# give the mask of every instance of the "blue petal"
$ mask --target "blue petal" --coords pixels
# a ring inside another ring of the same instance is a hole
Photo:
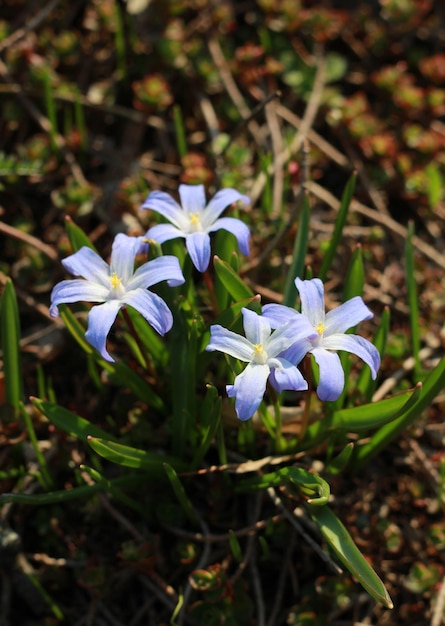
[[[299,341],[293,342],[291,346],[282,353],[281,356],[293,364],[297,365],[301,362],[305,355],[313,349],[313,345],[309,340],[305,339],[300,339]]]
[[[81,279],[74,279],[62,281],[53,288],[51,295],[50,315],[54,317],[58,316],[58,305],[65,303],[71,303],[80,301],[91,302],[104,302],[107,298],[109,294],[109,288],[97,283]]]
[[[163,335],[171,329],[173,322],[173,317],[171,312],[164,300],[158,295],[143,289],[137,289],[126,294],[123,298],[126,304],[130,305],[138,311],[160,335]]]
[[[301,313],[306,316],[314,327],[321,323],[324,324],[325,316],[324,291],[323,283],[320,279],[302,280],[297,277],[295,280],[295,284],[299,292],[301,301]]]
[[[246,337],[250,343],[254,345],[261,344],[264,346],[268,341],[271,333],[271,329],[269,321],[255,312],[243,307],[242,311],[243,317],[243,325]]]
[[[241,194],[234,189],[230,188],[219,190],[209,202],[201,218],[201,222],[204,228],[210,228],[226,208],[233,203],[240,200],[247,204],[251,203],[248,197]]]
[[[326,314],[325,323],[327,329],[325,332],[325,336],[337,333],[342,333],[355,326],[362,321],[371,319],[373,314],[368,307],[364,304],[363,300],[360,296],[356,296]]]
[[[268,355],[272,357],[277,355],[284,351],[286,351],[294,345],[303,342],[306,344],[306,340],[318,337],[318,334],[305,316],[300,314],[290,322],[279,325],[272,335],[268,344],[267,349]]]
[[[207,233],[199,232],[186,235],[186,246],[193,264],[199,272],[204,272],[207,270],[210,260],[210,238]]]
[[[340,359],[336,353],[318,347],[311,350],[319,367],[319,383],[317,389],[317,394],[321,401],[336,401],[342,392],[344,387],[344,373]]]
[[[253,347],[249,341],[244,337],[233,332],[219,325],[212,325],[210,328],[211,339],[206,349],[208,351],[212,351],[216,350],[227,354],[242,361],[249,362],[252,360],[253,352]]]
[[[291,390],[300,391],[308,389],[308,385],[298,368],[288,361],[282,358],[276,360],[279,361],[281,367],[274,368],[271,370],[270,381],[274,388],[279,392],[286,390]]]
[[[143,204],[142,203],[141,209],[150,209],[157,212],[166,218],[181,230],[187,227],[188,220],[180,206],[168,193],[160,191],[152,191],[148,196]]]
[[[262,401],[266,387],[266,383],[270,372],[268,365],[253,364],[249,363],[241,374],[236,377],[233,385],[227,385],[226,389],[229,397],[236,397],[235,408],[239,419],[244,421],[252,417]]]
[[[81,276],[86,279],[97,283],[98,282],[105,286],[109,286],[109,266],[95,251],[88,247],[82,247],[80,250],[62,260],[62,264],[68,272],[76,276]]]
[[[118,233],[113,242],[110,263],[110,275],[116,274],[125,287],[134,273],[134,264],[136,255],[140,249],[141,245],[140,241],[138,237],[131,237],[122,233]]]
[[[182,208],[186,214],[195,213],[201,213],[204,209],[206,205],[205,189],[203,185],[191,185],[181,184],[179,187],[179,194],[181,201]]]
[[[98,306],[94,306],[90,311],[88,315],[88,328],[85,337],[90,344],[98,350],[101,355],[105,360],[113,362],[114,360],[106,350],[106,338],[119,310],[122,306],[122,302],[118,300],[112,300]]]
[[[372,378],[375,379],[377,375],[377,371],[380,366],[380,356],[376,347],[370,342],[364,338],[353,334],[336,334],[323,337],[321,346],[329,350],[343,350],[359,356],[370,368],[372,373]]]
[[[294,309],[290,307],[278,304],[267,304],[262,307],[262,311],[263,317],[269,319],[272,328],[278,328],[278,326],[297,319],[301,314]]]
[[[161,244],[169,240],[181,237],[185,237],[185,233],[181,230],[174,226],[170,224],[160,224],[152,227],[148,230],[146,234],[146,238],[154,240]]]
[[[155,284],[159,283],[160,281],[167,280],[170,286],[178,286],[185,282],[177,257],[168,255],[151,260],[145,263],[138,268],[129,282],[127,286],[128,290],[132,290],[140,288],[148,288]]]
[[[220,229],[226,230],[232,233],[236,237],[241,253],[246,256],[249,254],[249,247],[250,231],[246,224],[244,224],[241,220],[234,218],[227,217],[218,219],[208,231],[209,232],[213,232]]]

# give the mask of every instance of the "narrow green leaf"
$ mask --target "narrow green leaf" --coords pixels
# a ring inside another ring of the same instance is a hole
[[[88,247],[97,252],[96,248],[94,246],[84,231],[77,225],[73,222],[70,216],[65,216],[65,229],[73,252],[77,252],[79,250],[83,247]]]
[[[424,410],[431,404],[434,399],[443,389],[445,385],[445,356],[434,369],[430,373],[423,384],[417,384],[418,392],[415,397],[415,401],[407,404],[406,409],[397,419],[379,429],[372,437],[368,443],[356,448],[354,456],[354,468],[359,469],[383,449],[415,420],[419,417]]]
[[[413,241],[414,233],[414,225],[411,221],[408,226],[408,233],[405,248],[406,283],[407,287],[409,311],[412,349],[414,360],[414,374],[416,381],[420,379],[421,367],[419,354],[420,350],[420,335],[419,312],[417,286],[415,274],[414,251]]]
[[[173,467],[164,461],[163,466],[175,494],[188,519],[192,525],[197,525],[198,523],[195,511],[176,472]]]
[[[195,452],[191,465],[192,468],[198,468],[201,462],[215,437],[221,417],[222,400],[218,395],[217,389],[212,385],[207,385],[207,390],[200,413],[201,419],[201,428],[202,436],[201,441]]]
[[[230,529],[229,530],[229,543],[231,551],[233,556],[236,561],[241,562],[243,557],[241,547],[237,537],[236,536],[234,532]]]
[[[64,407],[36,398],[32,397],[31,401],[34,407],[46,416],[49,421],[61,430],[78,439],[85,442],[90,435],[95,437],[116,440],[113,436],[93,424],[87,420],[73,413]]]
[[[236,272],[232,268],[229,264],[215,256],[214,259],[214,265],[215,271],[218,277],[225,286],[227,290],[235,301],[243,300],[254,297],[253,293]]]
[[[361,245],[358,243],[353,253],[349,265],[345,282],[345,285],[343,293],[343,300],[344,302],[356,296],[362,296],[365,280],[365,275],[363,263],[363,254]]]
[[[327,418],[328,423],[327,426],[329,431],[340,429],[355,432],[361,432],[377,428],[395,419],[405,410],[415,394],[420,392],[411,390],[377,402],[340,410],[334,412],[331,416]]]
[[[181,159],[186,155],[188,150],[187,147],[186,135],[182,112],[179,105],[174,105],[173,110],[173,118],[175,130],[176,141],[177,145],[178,153]]]
[[[284,287],[283,300],[282,304],[294,308],[296,303],[297,291],[295,284],[295,278],[303,276],[305,261],[309,240],[310,210],[310,204],[309,195],[305,192],[299,217],[297,234],[295,239],[292,260],[286,278]]]
[[[176,469],[182,471],[186,469],[186,464],[182,461],[172,456],[161,454],[148,452],[128,446],[106,439],[89,436],[87,441],[91,448],[101,456],[114,463],[124,466],[139,469],[159,475],[163,475],[164,473],[162,466],[166,462]]]
[[[344,190],[340,205],[331,240],[328,248],[325,254],[319,274],[319,278],[324,281],[331,266],[331,264],[341,240],[343,230],[347,217],[349,208],[355,188],[356,180],[356,174],[354,173],[349,180]]]
[[[332,475],[337,475],[344,471],[348,464],[351,458],[352,453],[354,448],[354,444],[350,441],[345,447],[338,455],[327,464],[326,468],[326,472]]]
[[[58,131],[57,124],[56,106],[51,83],[51,75],[48,69],[44,68],[41,73],[44,90],[44,98],[47,116],[50,123],[50,127],[49,132],[51,145],[54,151],[58,151],[59,149],[57,138]]]
[[[15,412],[18,416],[23,393],[23,386],[22,373],[20,359],[20,324],[17,300],[13,282],[8,278],[5,282],[4,290],[1,298],[0,309],[0,330],[1,346],[3,354],[3,362],[5,389],[6,402]]]
[[[24,419],[28,435],[28,437],[33,449],[40,469],[41,481],[43,487],[48,491],[53,487],[53,481],[45,458],[39,446],[39,444],[34,427],[31,417],[26,409],[25,405],[21,401],[20,405],[21,413]]]
[[[348,569],[370,595],[379,602],[388,608],[393,608],[393,604],[389,595],[383,583],[358,549],[345,527],[329,507],[315,507],[308,504],[306,506],[311,516],[320,529],[327,542],[339,559]]]

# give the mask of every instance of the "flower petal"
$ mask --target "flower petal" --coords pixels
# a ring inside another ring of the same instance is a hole
[[[281,366],[271,369],[270,381],[274,388],[279,392],[286,390],[292,390],[299,391],[308,389],[308,385],[298,368],[288,361],[282,358],[277,359]]]
[[[248,197],[241,194],[234,189],[230,188],[219,190],[209,202],[201,218],[202,226],[207,229],[211,227],[220,215],[228,206],[237,201],[241,200],[246,204],[250,204],[250,200]]]
[[[177,286],[183,284],[185,280],[180,267],[177,257],[171,255],[167,255],[152,260],[145,263],[138,268],[127,285],[128,291],[140,288],[145,289],[164,280],[168,281],[169,286]]]
[[[306,340],[316,338],[318,334],[309,321],[304,315],[298,314],[298,316],[291,321],[284,324],[279,325],[273,333],[267,346],[268,355],[272,357],[277,355],[284,351],[286,351],[294,345]]]
[[[301,303],[301,313],[306,316],[314,327],[321,323],[324,324],[325,316],[324,289],[322,281],[319,279],[302,280],[297,277],[295,280],[295,284],[299,292]]]
[[[76,276],[81,276],[90,281],[103,284],[105,286],[109,286],[109,266],[95,251],[88,247],[82,247],[80,250],[62,260],[63,267],[70,273]]]
[[[181,237],[184,238],[185,236],[184,232],[171,224],[159,224],[150,228],[147,232],[145,236],[148,239],[152,239],[156,241],[161,244],[169,240]]]
[[[178,189],[182,208],[187,215],[191,213],[200,213],[205,209],[206,203],[205,190],[203,184],[195,185],[180,184]]]
[[[372,378],[375,379],[377,375],[377,371],[380,366],[380,356],[376,347],[370,342],[363,337],[351,334],[334,334],[322,338],[322,347],[329,350],[343,350],[359,356],[370,368],[372,373]]]
[[[262,307],[262,311],[263,317],[269,319],[272,328],[278,328],[278,326],[297,319],[301,314],[293,308],[286,306],[278,304],[267,304]]]
[[[321,401],[336,401],[342,392],[344,387],[344,373],[339,356],[334,352],[330,352],[322,348],[318,347],[311,350],[319,367],[319,383],[317,389],[317,394]]]
[[[51,295],[51,299],[50,314],[53,318],[58,316],[58,305],[65,303],[71,303],[80,301],[91,302],[104,302],[107,298],[109,294],[109,288],[97,283],[91,281],[80,279],[74,279],[70,280],[64,280],[54,286]]]
[[[246,308],[242,308],[243,320],[243,324],[246,337],[250,343],[254,345],[261,344],[264,346],[268,341],[271,333],[271,329],[269,321],[255,312]]]
[[[189,254],[194,265],[198,271],[203,272],[207,270],[210,260],[210,254],[211,250],[210,245],[210,238],[208,234],[203,232],[196,232],[186,236],[186,246]]]
[[[113,362],[114,360],[106,350],[106,338],[119,310],[122,306],[122,302],[118,300],[112,300],[98,306],[94,306],[90,311],[88,315],[88,328],[85,337],[90,344],[98,350],[101,355],[105,360]]]
[[[220,229],[226,230],[232,233],[236,237],[241,253],[246,256],[249,254],[249,247],[250,231],[246,224],[244,224],[241,220],[234,218],[227,217],[218,219],[214,223],[208,230],[208,232],[213,232]]]
[[[268,365],[255,364],[249,363],[241,374],[236,377],[233,385],[227,385],[226,388],[229,397],[236,397],[235,408],[239,419],[244,421],[252,417],[254,413],[258,408],[263,398],[266,387],[266,383],[270,372]]]
[[[143,209],[150,209],[162,215],[178,228],[182,229],[187,228],[188,220],[181,208],[181,207],[168,193],[160,191],[152,191],[148,196],[140,208]]]
[[[219,325],[212,325],[210,328],[211,337],[208,346],[206,347],[206,351],[219,351],[246,362],[250,362],[252,360],[253,352],[253,345],[244,337]]]
[[[134,272],[134,264],[136,255],[141,247],[141,243],[139,237],[132,237],[122,233],[118,233],[113,242],[110,263],[110,276],[115,273],[125,287],[132,276]]]
[[[296,342],[295,342],[286,350],[280,355],[293,364],[298,365],[307,353],[311,351],[313,347],[310,341],[306,339],[302,339]]]
[[[343,333],[352,327],[356,326],[359,322],[373,318],[373,314],[365,304],[363,300],[360,296],[356,296],[330,311],[326,314],[325,323],[326,327],[325,336],[337,333]]]
[[[171,329],[173,322],[173,317],[171,312],[164,300],[158,295],[143,289],[137,289],[125,294],[122,299],[126,304],[130,305],[138,311],[160,335],[163,335]]]

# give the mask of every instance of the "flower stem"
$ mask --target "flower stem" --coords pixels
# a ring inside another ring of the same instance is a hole
[[[305,401],[303,415],[301,425],[300,437],[299,439],[301,442],[304,438],[309,424],[310,414],[310,410],[312,390],[312,376],[311,357],[309,353],[304,357],[303,364],[304,376],[308,384],[308,388],[305,394]]]
[[[215,292],[213,280],[208,268],[203,274],[204,281],[206,284],[210,299],[214,314],[219,316],[219,308]]]
[[[146,369],[148,370],[150,374],[154,374],[152,369],[152,365],[147,353],[146,349],[139,336],[135,328],[127,309],[124,306],[121,311],[130,333],[133,337],[138,347],[145,362]]]

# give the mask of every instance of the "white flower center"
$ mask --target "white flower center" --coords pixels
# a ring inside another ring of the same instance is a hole
[[[200,215],[199,211],[194,213],[190,213],[189,216],[190,232],[202,232],[203,230],[202,225],[200,219]]]
[[[111,286],[110,295],[117,298],[121,297],[125,293],[125,289],[122,283],[122,281],[119,277],[115,271],[110,277],[109,275],[109,279]]]
[[[262,344],[255,344],[253,347],[254,349],[252,358],[253,362],[257,363],[258,364],[262,364],[262,365],[266,363],[268,358],[267,352],[263,348]]]

